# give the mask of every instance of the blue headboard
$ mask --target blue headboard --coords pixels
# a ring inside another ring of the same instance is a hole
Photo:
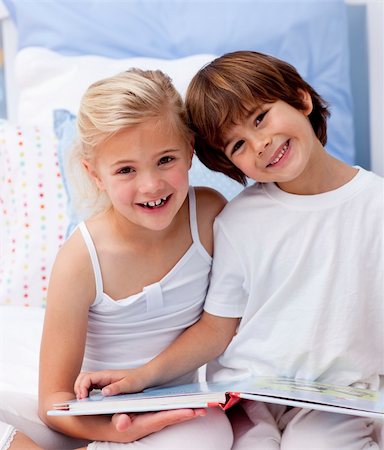
[[[368,93],[370,77],[368,69],[367,5],[351,0],[347,4],[342,0],[332,0],[325,2],[314,0],[279,0],[270,2],[266,0],[163,0],[132,0],[125,2],[119,1],[79,0],[75,3],[64,0],[27,2],[22,0],[3,0],[16,26],[19,49],[31,47],[44,47],[64,55],[100,55],[116,59],[137,56],[171,59],[202,53],[217,55],[230,51],[242,49],[256,50],[272,54],[293,64],[307,81],[329,102],[332,115],[329,123],[328,150],[338,157],[350,163],[357,163],[369,169],[374,161],[379,173],[381,169],[376,149],[374,159],[369,150],[371,144],[377,146],[377,138],[372,139],[372,122],[380,119],[369,116],[371,106]]]

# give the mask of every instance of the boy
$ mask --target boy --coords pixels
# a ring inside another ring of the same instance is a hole
[[[94,374],[83,376],[79,384],[86,391],[93,384],[107,385],[103,392],[110,394],[139,390],[146,386],[163,383],[224,353],[208,365],[207,378],[213,380],[237,379],[250,375],[285,376],[377,390],[383,365],[383,247],[383,179],[361,168],[349,166],[326,152],[326,119],[329,114],[325,102],[300,76],[292,66],[273,57],[254,52],[234,52],[220,57],[199,71],[189,85],[186,101],[191,124],[196,134],[195,151],[205,165],[245,184],[246,177],[257,181],[227,205],[215,222],[214,262],[211,281],[202,318],[162,354],[140,369],[100,375]],[[379,449],[373,437],[372,419],[252,402],[243,402],[231,413],[235,436],[234,449],[339,449]]]

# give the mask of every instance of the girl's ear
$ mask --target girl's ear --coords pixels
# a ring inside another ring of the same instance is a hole
[[[313,105],[312,98],[308,91],[303,90],[299,89],[298,93],[302,99],[303,103],[304,106],[302,110],[307,117],[313,110]]]
[[[104,186],[102,181],[99,176],[95,168],[90,162],[86,160],[82,160],[82,163],[88,174],[92,180],[93,180],[100,191],[104,190]]]

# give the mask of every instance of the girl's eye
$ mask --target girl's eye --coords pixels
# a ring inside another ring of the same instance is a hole
[[[255,121],[255,125],[258,126],[262,121],[267,113],[267,111],[264,112],[256,116]]]
[[[126,166],[128,167],[124,167],[120,169],[115,173],[119,174],[129,174],[135,171],[134,170],[132,167]]]
[[[159,165],[166,164],[174,160],[174,157],[169,156],[166,156],[162,157],[159,161]]]
[[[231,154],[233,154],[240,149],[242,145],[243,145],[245,141],[244,140],[240,140],[236,142],[233,147],[232,150]]]

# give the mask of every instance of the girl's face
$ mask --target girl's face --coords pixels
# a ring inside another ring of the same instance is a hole
[[[283,101],[279,100],[273,103],[261,105],[242,121],[234,125],[226,134],[225,138],[224,151],[226,155],[246,176],[259,182],[275,182],[285,190],[289,190],[289,184],[296,181],[305,174],[312,155],[316,147],[320,144],[314,132],[308,117],[312,109],[312,102],[309,94],[303,93],[305,105],[305,110],[300,111]]]
[[[185,138],[170,125],[167,120],[150,119],[143,123],[127,128],[114,135],[99,147],[94,166],[88,162],[84,163],[100,190],[105,190],[110,199],[115,213],[136,225],[152,230],[164,230],[170,225],[186,199],[189,185],[188,174],[193,153],[192,143],[186,142]]]

